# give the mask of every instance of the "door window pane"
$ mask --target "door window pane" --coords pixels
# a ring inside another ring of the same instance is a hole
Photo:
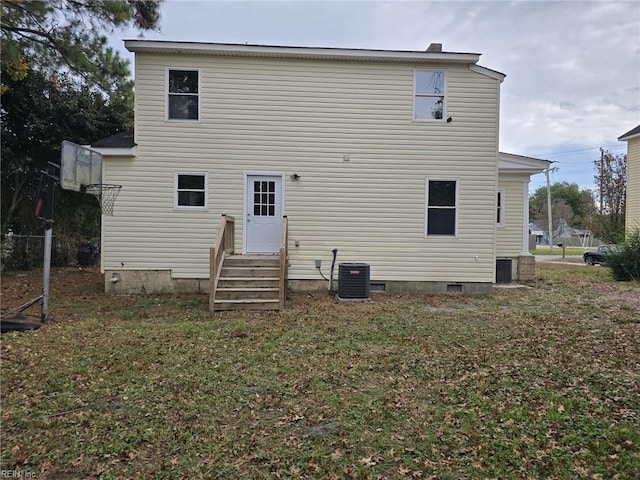
[[[271,181],[254,181],[254,215],[261,216],[275,216],[275,204],[276,200],[275,195],[275,182]]]

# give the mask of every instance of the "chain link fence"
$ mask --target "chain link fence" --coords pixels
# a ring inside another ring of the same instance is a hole
[[[44,235],[18,235],[10,233],[3,237],[1,251],[1,270],[27,270],[33,268],[42,267],[44,254]],[[81,266],[97,265],[100,261],[100,244],[72,238],[58,238],[54,236],[52,240],[52,249],[51,262],[52,266],[83,265]]]

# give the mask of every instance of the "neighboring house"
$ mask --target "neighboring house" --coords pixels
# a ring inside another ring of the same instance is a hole
[[[210,271],[218,271],[209,251],[217,239],[222,214],[235,217],[234,254],[278,254],[282,245],[283,215],[288,223],[288,285],[294,289],[327,289],[327,284],[316,267],[318,259],[323,273],[328,276],[334,248],[339,262],[369,263],[372,286],[385,291],[490,293],[495,282],[497,261],[508,261],[515,280],[532,278],[534,261],[528,252],[528,185],[530,177],[548,167],[548,161],[498,152],[501,73],[477,65],[480,54],[443,52],[438,43],[421,52],[261,46],[131,40],[124,44],[135,56],[135,144],[130,139],[124,148],[92,146],[104,155],[103,182],[123,185],[113,216],[103,218],[102,260],[106,292],[209,290]]]
[[[554,244],[563,244],[566,246],[590,247],[595,243],[590,230],[576,229],[572,227],[562,218],[558,221],[558,225],[554,232]],[[597,242],[599,245],[599,240]]]
[[[535,244],[541,244],[548,243],[548,236],[546,232],[535,224],[530,222],[529,225],[529,231],[530,235],[535,236]]]
[[[626,202],[625,229],[627,236],[635,229],[640,228],[640,124],[618,138],[618,141],[627,141],[627,181]]]

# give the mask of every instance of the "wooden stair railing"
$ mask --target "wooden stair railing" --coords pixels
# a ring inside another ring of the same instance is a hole
[[[214,311],[216,289],[224,261],[225,256],[234,253],[235,233],[235,217],[223,214],[220,220],[217,237],[213,247],[210,249],[209,296],[209,310]]]
[[[280,311],[284,310],[288,280],[288,216],[283,216],[282,223],[282,234],[281,245],[279,255],[280,266],[279,281],[279,309]]]

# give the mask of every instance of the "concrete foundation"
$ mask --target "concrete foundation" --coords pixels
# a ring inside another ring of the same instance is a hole
[[[105,274],[105,294],[141,294],[164,293],[209,293],[209,279],[179,279],[171,278],[170,270],[150,270],[146,271],[108,270]],[[489,283],[451,282],[395,281],[388,281],[372,280],[371,285],[371,292],[385,292],[395,294],[440,294],[453,293],[473,295],[490,295],[493,291],[493,285]],[[328,292],[328,282],[323,280],[297,280],[293,279],[288,282],[289,289],[293,291],[308,292]],[[334,289],[338,286],[336,277],[334,281]]]
[[[105,294],[140,294],[163,293],[199,293],[208,292],[209,288],[209,279],[178,279],[172,278],[169,270],[128,271],[105,271]]]
[[[535,257],[531,255],[523,255],[518,257],[517,258],[517,280],[522,282],[525,281],[531,281],[535,279]]]

